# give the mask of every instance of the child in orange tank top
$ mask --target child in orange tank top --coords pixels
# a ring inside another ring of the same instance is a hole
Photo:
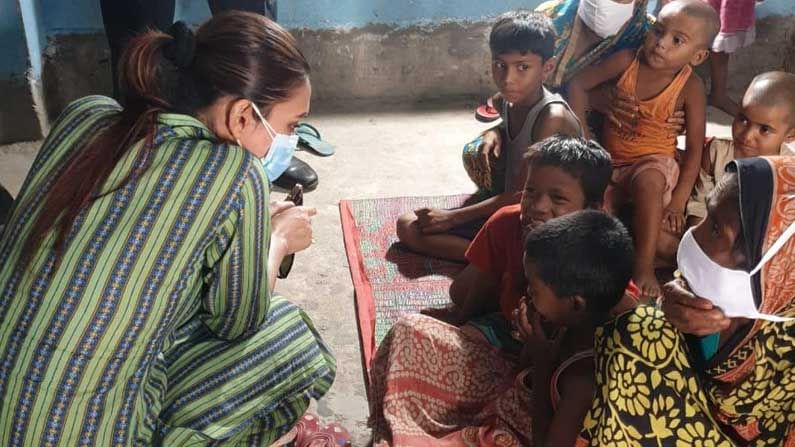
[[[655,275],[655,257],[659,235],[662,228],[678,234],[684,229],[686,204],[698,175],[706,124],[706,98],[704,84],[691,68],[706,60],[712,42],[720,27],[719,17],[709,5],[699,0],[677,0],[667,4],[661,11],[653,28],[648,32],[644,44],[637,52],[627,51],[616,53],[599,65],[585,70],[569,83],[569,103],[581,120],[588,106],[587,91],[604,83],[616,80],[616,88],[636,99],[636,114],[629,116],[616,112],[608,120],[604,128],[603,145],[612,155],[614,167],[613,177],[605,198],[606,208],[614,214],[627,203],[633,204],[632,224],[636,249],[635,265],[633,279],[641,290],[644,300],[659,296],[660,287]],[[686,117],[686,150],[680,167],[676,160],[676,137],[666,129],[666,120],[677,110],[684,109]]]

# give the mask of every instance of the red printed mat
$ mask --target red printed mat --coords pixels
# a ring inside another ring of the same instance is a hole
[[[367,200],[344,200],[339,202],[345,247],[351,271],[355,292],[358,325],[361,341],[365,371],[369,372],[370,363],[378,345],[395,321],[402,315],[419,312],[422,308],[442,306],[449,302],[449,287],[454,276],[464,268],[462,264],[430,258],[409,251],[398,242],[395,228],[398,217],[406,212],[424,207],[447,209],[461,206],[469,195],[388,198]]]

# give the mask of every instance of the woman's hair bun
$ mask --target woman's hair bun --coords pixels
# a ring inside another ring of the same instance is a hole
[[[179,68],[186,68],[192,65],[195,56],[196,42],[195,35],[191,28],[183,21],[176,21],[170,28],[168,33],[174,40],[164,48],[164,55],[170,60]]]

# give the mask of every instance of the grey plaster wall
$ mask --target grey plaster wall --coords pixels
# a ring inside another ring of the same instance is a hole
[[[0,91],[3,95],[0,99],[0,144],[12,142],[36,140],[42,138],[43,130],[36,108],[34,96],[36,89],[31,87],[31,82],[26,79],[0,79]]]
[[[349,30],[293,30],[311,64],[315,100],[321,103],[333,103],[376,100],[406,103],[456,98],[483,99],[495,90],[491,79],[487,38],[489,24],[485,22],[469,23],[455,22],[432,26],[400,28],[378,25]],[[109,56],[104,36],[99,34],[57,36],[50,41],[43,68],[44,102],[48,116],[52,118],[71,100],[90,93],[109,94],[111,90]],[[741,50],[733,57],[730,66],[730,90],[738,97],[754,75],[761,72],[776,69],[795,71],[795,16],[770,16],[759,20],[757,26],[757,41],[750,47]]]

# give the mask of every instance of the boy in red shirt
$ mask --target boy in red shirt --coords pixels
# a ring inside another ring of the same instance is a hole
[[[595,142],[577,138],[555,135],[535,145],[528,158],[528,174],[520,204],[503,207],[491,216],[472,242],[465,256],[470,263],[454,281],[450,290],[453,307],[445,309],[429,309],[424,312],[455,325],[460,325],[476,317],[499,311],[509,322],[526,288],[523,261],[523,238],[536,226],[550,219],[584,209],[601,209],[604,193],[612,174],[612,164],[609,154]]]

